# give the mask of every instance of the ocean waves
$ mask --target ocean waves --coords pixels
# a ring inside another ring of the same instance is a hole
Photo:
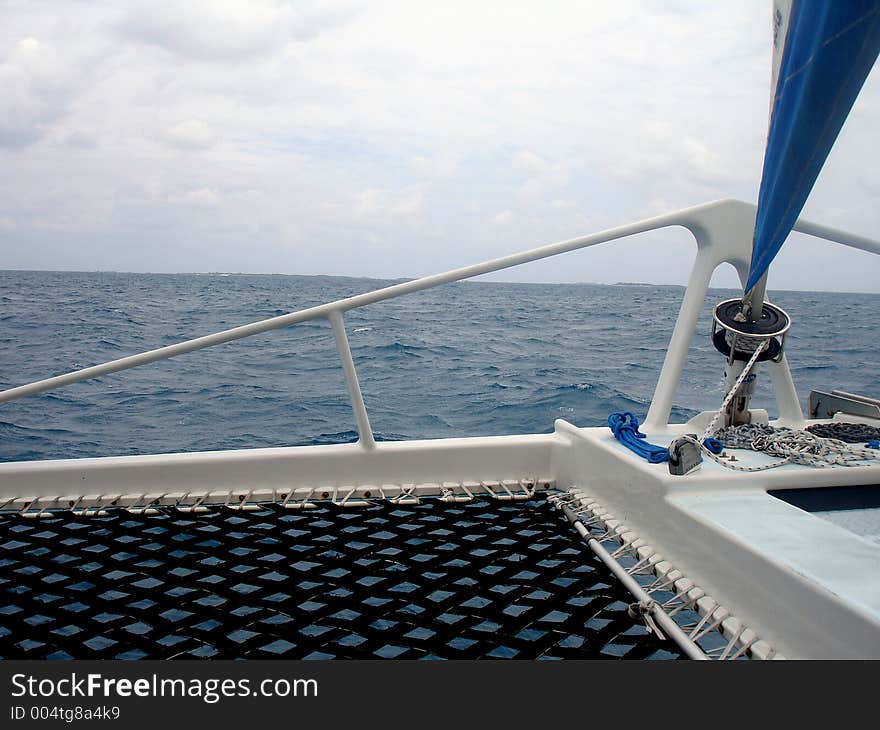
[[[371,422],[379,440],[549,432],[559,417],[580,425],[604,425],[610,411],[629,411],[645,416],[670,334],[656,322],[674,322],[682,291],[664,287],[458,283],[346,313],[346,326]],[[313,321],[0,406],[0,461],[352,442],[357,436],[332,332],[326,321]],[[35,272],[0,272],[0,386],[9,387],[80,367],[377,288],[388,282],[328,277],[171,275]],[[802,395],[811,387],[836,388],[876,395],[876,378],[867,363],[877,361],[877,339],[861,331],[858,343],[814,335],[819,320],[845,311],[859,322],[872,321],[880,296],[782,293],[774,298],[795,318],[788,351]],[[702,313],[672,417],[679,422],[720,402],[721,359],[708,343],[710,302]],[[758,399],[769,395],[765,382],[759,386]],[[718,292],[716,300],[734,295]]]

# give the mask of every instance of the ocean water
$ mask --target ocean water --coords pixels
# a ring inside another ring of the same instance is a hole
[[[582,426],[604,424],[609,412],[627,410],[645,416],[684,289],[642,285],[518,284],[479,282],[453,284],[349,312],[345,321],[372,425],[378,440],[550,432],[557,417]],[[347,442],[357,436],[330,326],[323,320],[310,322],[0,405],[0,461],[6,461]],[[0,271],[0,388],[6,388],[223,329],[388,285],[390,281],[322,276],[147,274]],[[776,291],[772,299],[790,313],[794,323],[787,345],[797,390],[804,400],[811,388],[836,388],[878,396],[878,295]],[[711,304],[737,294],[731,290],[712,290],[702,313],[671,419],[677,422],[720,404],[722,360],[709,343]],[[765,377],[754,405],[775,411]]]

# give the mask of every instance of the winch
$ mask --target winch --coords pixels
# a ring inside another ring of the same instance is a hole
[[[762,303],[760,317],[751,317],[748,308],[740,297],[719,302],[714,308],[711,339],[716,349],[726,358],[724,391],[728,392],[740,377],[746,364],[751,361],[757,350],[761,350],[724,413],[724,426],[738,425],[752,422],[748,403],[756,387],[757,363],[764,361],[779,362],[783,356],[786,336],[792,322],[784,310],[767,302]]]

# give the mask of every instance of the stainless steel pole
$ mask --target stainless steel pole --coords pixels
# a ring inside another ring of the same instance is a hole
[[[764,302],[766,298],[766,291],[768,271],[764,274],[750,291],[743,296],[743,307],[744,313],[750,322],[756,322],[760,320]]]
[[[697,660],[710,660],[702,650],[664,610],[608,552],[589,532],[575,512],[562,503],[561,508],[564,514],[594,553],[612,572],[630,593],[641,603],[650,607],[650,613],[659,627],[689,658]]]

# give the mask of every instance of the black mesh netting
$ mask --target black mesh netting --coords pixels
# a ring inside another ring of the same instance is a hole
[[[485,499],[453,506],[431,499],[406,507],[383,503],[366,509],[342,510],[329,505],[307,512],[286,510],[275,505],[248,512],[219,507],[195,516],[169,508],[154,516],[135,515],[120,509],[95,518],[60,512],[41,520],[9,514],[0,517],[0,657],[22,658],[674,658],[678,656],[672,644],[660,642],[627,614],[628,594],[609,575],[560,514],[542,499],[505,506]]]

